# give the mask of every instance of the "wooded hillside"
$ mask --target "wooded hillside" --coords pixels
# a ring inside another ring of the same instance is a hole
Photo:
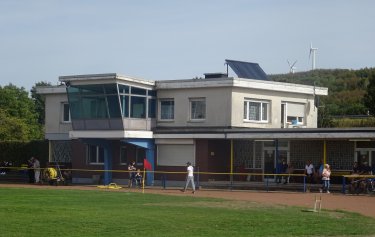
[[[285,74],[269,75],[270,79],[274,81],[294,83],[300,84],[321,86],[328,88],[328,96],[324,96],[320,98],[320,105],[324,108],[325,112],[332,116],[349,115],[367,115],[369,110],[364,103],[364,95],[366,94],[369,83],[369,79],[372,74],[375,75],[375,68],[366,68],[358,70],[338,69],[323,69],[305,72],[300,72],[292,74]]]

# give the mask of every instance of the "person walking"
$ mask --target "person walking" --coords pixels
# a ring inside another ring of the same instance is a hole
[[[190,182],[191,182],[192,187],[193,191],[192,192],[194,195],[195,191],[194,174],[194,169],[190,162],[187,162],[187,174],[185,187],[183,191],[184,192],[185,192]]]
[[[329,189],[330,187],[330,177],[331,173],[330,166],[327,164],[325,164],[324,167],[322,174],[322,179],[323,185],[321,190],[319,191],[322,192],[326,191],[326,193],[330,193]]]

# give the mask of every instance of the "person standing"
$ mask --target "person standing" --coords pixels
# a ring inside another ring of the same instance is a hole
[[[193,191],[192,192],[194,195],[195,191],[194,174],[194,169],[190,162],[187,162],[187,175],[185,187],[183,191],[184,192],[185,192],[190,182],[191,182]]]
[[[135,161],[133,161],[129,163],[128,168],[129,176],[129,180],[128,187],[131,188],[133,184],[134,181],[135,183],[135,173],[136,169],[135,165]]]
[[[319,191],[322,192],[326,191],[326,193],[330,193],[329,189],[330,187],[330,177],[331,173],[330,166],[327,164],[325,164],[324,167],[322,174],[322,179],[323,185],[321,190]]]
[[[310,187],[312,183],[314,179],[314,175],[315,171],[314,166],[311,162],[312,161],[308,160],[305,166],[306,183],[310,184],[310,185],[307,189],[309,190],[307,191],[310,191]]]
[[[34,183],[35,181],[35,173],[33,167],[33,161],[34,157],[32,157],[27,161],[28,164],[27,165],[28,171],[27,169],[29,179],[29,183]]]
[[[35,178],[35,182],[36,184],[40,183],[40,163],[38,159],[34,157],[33,158],[33,166]]]
[[[287,170],[288,176],[286,182],[286,183],[290,183],[291,181],[291,174],[295,173],[294,172],[294,167],[292,163],[289,163],[288,166]]]

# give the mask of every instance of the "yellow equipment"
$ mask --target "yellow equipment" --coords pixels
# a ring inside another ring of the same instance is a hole
[[[51,167],[47,168],[43,171],[43,179],[51,185],[55,184],[56,186],[59,182],[63,182],[65,181],[61,174],[60,176],[59,174],[55,168]]]
[[[111,183],[108,185],[100,185],[96,187],[100,188],[113,189],[121,189],[122,187],[117,185],[116,183]]]

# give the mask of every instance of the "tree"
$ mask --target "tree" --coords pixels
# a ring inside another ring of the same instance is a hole
[[[31,140],[42,139],[43,135],[42,126],[39,125],[37,121],[38,116],[35,110],[35,106],[33,100],[28,97],[28,92],[22,87],[18,88],[14,85],[10,84],[3,87],[0,86],[0,127],[1,125],[0,133],[0,140],[4,141],[5,140]]]
[[[375,116],[375,72],[373,72],[369,77],[369,84],[367,88],[367,91],[364,97],[364,103],[365,105],[368,109],[370,114],[374,116]]]
[[[32,88],[30,92],[31,92],[31,96],[34,101],[35,107],[35,111],[37,112],[38,116],[38,122],[40,125],[44,125],[45,121],[45,97],[41,95],[36,93],[36,87],[41,86],[51,86],[51,84],[52,83],[40,81],[42,82],[37,82]]]
[[[29,130],[26,123],[21,119],[15,117],[9,116],[6,112],[1,109],[0,110],[0,141],[10,141],[19,140],[23,141],[28,140],[29,134]]]

